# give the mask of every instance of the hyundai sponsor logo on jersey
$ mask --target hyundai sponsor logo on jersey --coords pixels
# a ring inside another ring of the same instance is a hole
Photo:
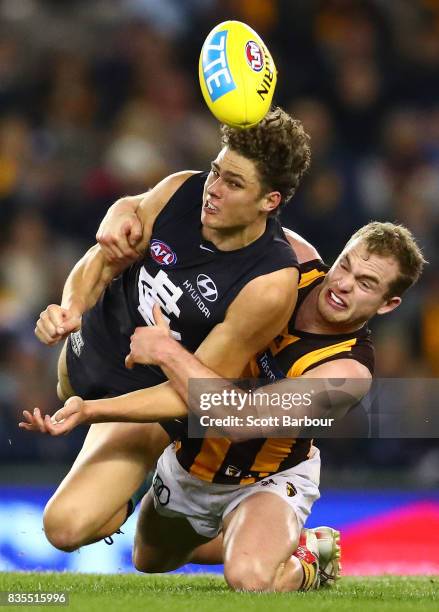
[[[165,243],[162,241],[157,239],[151,240],[150,248],[151,258],[155,261],[160,265],[164,265],[168,266],[173,265],[177,262],[177,257],[173,250]]]
[[[191,298],[196,304],[206,318],[210,318],[210,311],[204,301],[212,302],[216,301],[218,297],[218,290],[213,280],[208,276],[204,274],[198,274],[196,281],[196,287],[187,279],[183,282],[183,286],[188,292]]]
[[[236,89],[228,64],[226,53],[226,45],[228,30],[223,31],[215,32],[209,40],[207,40],[203,48],[202,63],[203,74],[208,92],[210,97],[213,102],[224,95]]]
[[[248,41],[245,48],[245,52],[247,61],[252,70],[256,72],[260,72],[264,66],[264,55],[260,47],[256,42],[252,41]]]
[[[218,297],[218,291],[216,286],[213,280],[208,276],[204,274],[199,274],[197,277],[197,287],[199,292],[204,299],[210,302],[216,301]]]

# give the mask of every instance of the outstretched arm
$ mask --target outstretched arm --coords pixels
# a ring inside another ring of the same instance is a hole
[[[51,304],[41,313],[35,328],[35,333],[39,340],[48,345],[54,345],[74,331],[80,328],[82,314],[94,305],[105,288],[112,279],[124,269],[130,262],[124,264],[120,261],[115,263],[107,262],[99,246],[95,244],[77,263],[67,278],[64,288],[61,305]]]
[[[197,416],[221,420],[229,414],[237,415],[241,421],[239,428],[233,424],[218,428],[218,435],[225,435],[235,441],[256,438],[279,436],[288,437],[300,435],[303,425],[292,428],[290,422],[282,430],[282,415],[286,414],[294,419],[330,417],[338,420],[368,392],[372,376],[367,368],[354,359],[339,359],[316,366],[300,377],[293,379],[287,378],[257,389],[260,396],[266,398],[264,402],[258,403],[249,400],[249,393],[237,387],[214,372],[172,338],[167,324],[157,304],[154,308],[155,327],[148,328],[149,334],[143,335],[144,328],[138,328],[132,337],[131,352],[126,361],[129,368],[135,363],[159,365],[163,368],[181,399],[169,392],[169,382],[144,391],[140,391],[108,400],[84,401],[78,397],[69,399],[64,407],[53,416],[51,422],[47,415],[44,422],[39,412],[33,417],[28,412],[26,416],[29,423],[33,421],[40,431],[48,431],[54,435],[66,432],[82,422],[158,420],[187,415],[187,408]],[[208,390],[210,399],[215,394],[223,397],[226,392],[229,404],[209,402],[208,411],[200,401],[201,393],[190,392],[190,380],[209,380],[203,391]],[[291,403],[291,397],[306,396],[312,397],[312,403]],[[282,397],[282,405],[288,412],[274,408],[275,419],[270,419],[273,415],[272,406],[278,406],[278,397]],[[337,379],[337,384],[332,387],[330,379]],[[285,408],[285,401],[290,401],[289,405]],[[276,395],[276,402],[270,401]],[[168,398],[165,406],[164,397]]]
[[[64,288],[61,305],[51,304],[41,313],[36,325],[35,332],[40,341],[49,345],[54,345],[80,327],[82,313],[95,305],[101,294],[110,281],[136,260],[149,243],[153,225],[158,215],[181,184],[195,172],[187,171],[172,175],[164,179],[146,194],[121,199],[111,207],[101,224],[98,234],[100,244],[96,244],[81,258],[67,278]],[[131,243],[136,244],[136,248],[131,247]]]
[[[269,421],[274,412],[279,417],[288,407],[288,415],[295,419],[331,417],[340,419],[367,394],[371,383],[371,373],[365,366],[352,358],[336,359],[314,367],[301,376],[293,379],[287,378],[258,388],[252,395],[224,379],[176,342],[169,333],[169,328],[157,305],[154,306],[155,324],[147,344],[142,336],[142,328],[138,328],[132,338],[130,354],[127,359],[129,365],[134,363],[155,364],[162,368],[174,388],[185,402],[189,410],[198,417],[206,416],[221,420],[229,414],[240,416],[241,426],[232,425],[218,428],[220,433],[236,441],[256,437],[285,436],[298,435],[303,426],[298,426],[295,434],[289,425],[282,431],[282,419]],[[200,401],[203,395],[222,397],[227,403],[216,404],[206,398],[207,408]],[[308,401],[291,404],[292,394],[302,398],[308,393]],[[283,410],[276,408],[279,397],[290,403],[286,409],[282,402]],[[200,383],[191,389],[190,382],[202,381],[203,389]],[[263,401],[254,403],[256,392]],[[331,385],[331,379],[337,379],[337,385]],[[247,417],[258,417],[256,424],[254,420]]]
[[[298,273],[296,269],[288,268],[252,280],[240,293],[228,309],[224,322],[216,326],[198,349],[196,355],[204,363],[220,375],[227,377],[239,377],[250,358],[260,350],[285,327],[294,308],[297,296]],[[122,421],[126,420],[145,422],[177,417],[187,413],[185,403],[168,382],[156,387],[131,393],[121,397],[82,403],[81,412],[85,415],[82,420],[78,417],[73,426],[81,422]],[[137,329],[146,345],[153,343],[154,327],[145,327]],[[71,429],[67,421],[57,426],[59,433],[65,433]],[[32,429],[32,424],[28,427],[24,421],[22,426],[27,429]],[[61,413],[61,418],[65,418],[65,413]]]

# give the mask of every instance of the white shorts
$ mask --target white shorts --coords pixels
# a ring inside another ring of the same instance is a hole
[[[183,517],[187,519],[193,528],[199,535],[209,538],[215,538],[221,530],[223,519],[246,498],[262,491],[273,493],[284,499],[295,513],[300,529],[303,527],[314,502],[319,498],[320,462],[320,453],[316,447],[312,447],[315,452],[312,457],[287,470],[280,472],[249,485],[216,484],[204,481],[188,473],[179,463],[176,457],[174,445],[169,445],[159,459],[153,483],[154,506],[158,514],[169,518]]]

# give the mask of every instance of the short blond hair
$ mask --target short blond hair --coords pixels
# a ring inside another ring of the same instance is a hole
[[[364,241],[368,252],[387,257],[392,257],[397,261],[400,273],[390,284],[386,297],[400,296],[419,279],[425,264],[427,263],[412,233],[405,226],[387,222],[374,221],[362,227],[349,239],[347,246],[357,239]]]

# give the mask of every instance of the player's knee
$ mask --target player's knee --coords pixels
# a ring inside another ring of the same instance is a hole
[[[63,526],[54,528],[52,524],[45,522],[44,525],[44,529],[47,540],[56,548],[64,552],[72,552],[80,548],[81,542],[77,534],[68,527]]]
[[[49,502],[44,511],[43,520],[44,531],[47,539],[54,547],[65,552],[72,552],[78,549],[83,543],[83,531],[75,520],[75,516],[73,512],[60,511],[53,503]]]
[[[134,543],[132,558],[133,564],[136,570],[145,573],[159,573],[169,571],[167,567],[168,564],[164,562],[164,560],[152,552]]]
[[[142,539],[136,537],[133,546],[132,559],[134,567],[139,571],[145,573],[161,573],[175,570],[183,564],[180,550],[176,551],[165,546],[163,548],[146,544]]]
[[[152,559],[148,559],[144,557],[140,557],[133,554],[133,564],[136,570],[143,573],[162,573],[167,571],[162,564]]]
[[[235,591],[266,592],[272,590],[273,584],[273,577],[270,572],[256,559],[251,560],[247,558],[225,564],[224,573],[225,579],[229,587]]]

